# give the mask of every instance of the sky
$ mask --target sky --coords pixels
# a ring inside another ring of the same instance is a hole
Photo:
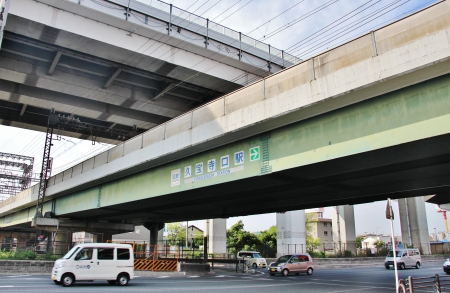
[[[319,1],[307,0],[169,0],[166,2],[244,34],[303,59],[310,57],[353,39],[374,29],[383,26],[438,1],[412,0],[325,0]],[[35,168],[34,172],[38,173],[41,165],[45,134],[37,132],[0,125],[0,152],[17,154],[35,157]],[[105,143],[92,145],[90,141],[81,141],[74,138],[64,137],[59,141],[54,141],[51,155],[54,159],[52,174],[56,174],[109,148]],[[390,225],[384,214],[386,201],[367,204],[355,205],[355,222],[357,234],[369,233],[390,234]],[[226,221],[228,228],[240,220],[244,221],[244,229],[253,232],[265,230],[276,223],[276,215],[269,214],[230,218]],[[437,213],[433,204],[426,203],[429,233],[433,233],[435,227],[438,232],[445,229],[442,214]],[[156,0],[140,0],[144,3],[161,7],[161,3]],[[400,235],[398,216],[394,222],[395,235]],[[331,218],[331,208],[325,207],[325,217]],[[194,221],[190,223],[202,228],[203,221]],[[398,211],[394,201],[394,211]]]

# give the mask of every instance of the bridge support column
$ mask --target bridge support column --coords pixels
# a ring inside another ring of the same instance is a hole
[[[299,210],[297,211],[292,211],[281,214],[280,213],[276,215],[277,223],[277,257],[289,253],[306,253],[306,244],[305,221],[305,216],[303,210]]]
[[[112,240],[112,234],[116,234],[134,231],[135,227],[131,224],[100,222],[89,222],[66,219],[50,218],[33,218],[32,226],[39,230],[54,232],[55,238],[53,242],[54,253],[64,254],[71,248],[72,242],[72,233],[80,231],[84,231],[96,235],[98,241]],[[49,241],[51,241],[51,237],[49,237]]]
[[[149,241],[150,249],[150,253],[154,252],[158,244],[158,239],[160,232],[164,226],[164,223],[154,222],[148,222],[142,225],[150,231],[150,237]]]
[[[336,206],[332,208],[332,228],[333,234],[334,250],[342,255],[345,251],[349,251],[355,256],[357,251],[356,246],[356,236],[354,214],[354,209],[353,205],[345,205],[343,206]]]
[[[204,234],[208,236],[208,254],[226,254],[226,219],[218,218],[220,219],[212,219],[208,220],[209,222],[208,226],[205,225],[205,230],[208,229],[208,233]]]
[[[62,230],[63,231],[58,231],[53,234],[54,239],[53,244],[53,254],[58,254],[63,255],[69,251],[71,249],[72,245],[72,231]],[[48,241],[52,241],[51,237],[48,237]]]
[[[96,243],[104,243],[111,242],[112,240],[112,234],[110,233],[93,233],[93,242]]]
[[[402,239],[402,240],[405,245],[411,245],[415,248],[420,249],[422,254],[431,254],[431,250],[429,242],[429,237],[427,220],[426,215],[425,204],[423,196],[418,197],[398,199]]]

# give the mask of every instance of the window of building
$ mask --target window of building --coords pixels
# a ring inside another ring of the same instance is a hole
[[[327,228],[327,224],[329,223],[323,223],[325,228],[326,226]]]
[[[324,236],[328,236],[328,232],[326,231],[324,231]]]

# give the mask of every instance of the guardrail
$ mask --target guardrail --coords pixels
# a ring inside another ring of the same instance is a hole
[[[415,290],[421,289],[426,289],[437,290],[434,292],[441,293],[445,289],[450,289],[450,276],[439,276],[437,273],[435,276],[415,278],[413,278],[410,275],[405,283],[404,279],[399,281],[398,290],[399,293],[414,293]]]

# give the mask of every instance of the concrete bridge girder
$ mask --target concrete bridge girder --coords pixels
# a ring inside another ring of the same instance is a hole
[[[164,43],[156,41],[158,33],[146,28],[141,28],[141,32],[135,33],[132,37],[128,36],[130,29],[136,25],[91,9],[87,9],[72,3],[58,3],[51,0],[53,6],[57,7],[61,6],[61,10],[27,0],[18,0],[16,4],[10,7],[10,15],[16,15],[41,24],[57,29],[58,34],[53,43],[78,51],[121,63],[125,61],[128,65],[155,72],[164,66],[165,62],[164,53],[171,52],[169,63],[176,65],[170,72],[170,76],[184,75],[189,76],[198,72],[206,72],[210,75],[216,77],[199,80],[194,80],[189,82],[202,86],[218,87],[217,78],[225,80],[232,80],[243,73],[241,69],[223,64],[219,65],[217,61],[212,59],[202,62],[204,57],[184,50],[180,50]],[[43,34],[43,27],[36,27],[30,31],[27,27],[8,19],[7,30],[38,40]],[[131,52],[140,54],[139,58],[135,57],[129,60],[123,56],[129,56]],[[64,9],[76,9],[77,13],[70,13]],[[207,70],[214,65],[218,65],[212,70]],[[93,41],[96,46],[91,46]],[[163,60],[158,60],[161,56]],[[193,71],[188,68],[193,68]]]
[[[315,207],[324,203],[347,204],[384,199],[386,194],[392,194],[392,198],[430,194],[450,178],[447,169],[449,159],[447,150],[450,116],[447,98],[450,48],[446,39],[450,27],[448,2],[443,2],[405,20],[375,32],[379,55],[373,56],[371,34],[316,57],[316,62],[305,62],[237,92],[231,94],[170,122],[109,151],[49,179],[48,198],[59,197],[57,208],[62,215],[84,217],[88,212],[102,218],[118,219],[126,213],[142,222],[158,219],[165,221],[190,220],[269,212]],[[243,165],[230,164],[229,176],[211,176],[217,173],[206,172],[196,179],[184,177],[184,168],[201,162],[205,165],[213,158],[217,164],[223,155],[232,158],[238,151],[245,151],[245,161]],[[251,147],[265,148],[264,159],[249,161]],[[2,216],[14,207],[11,200],[0,206]],[[89,205],[80,206],[74,198],[84,198]],[[172,173],[178,180],[171,184]],[[424,55],[421,49],[427,47],[427,51]],[[430,173],[440,176],[428,177]],[[418,150],[428,149],[427,153]]]
[[[39,230],[42,230],[54,232],[63,231],[74,232],[83,231],[91,233],[95,233],[118,234],[127,232],[131,232],[135,230],[135,226],[131,224],[116,223],[98,222],[85,222],[77,220],[64,219],[50,218],[34,218],[32,222],[32,226]]]

